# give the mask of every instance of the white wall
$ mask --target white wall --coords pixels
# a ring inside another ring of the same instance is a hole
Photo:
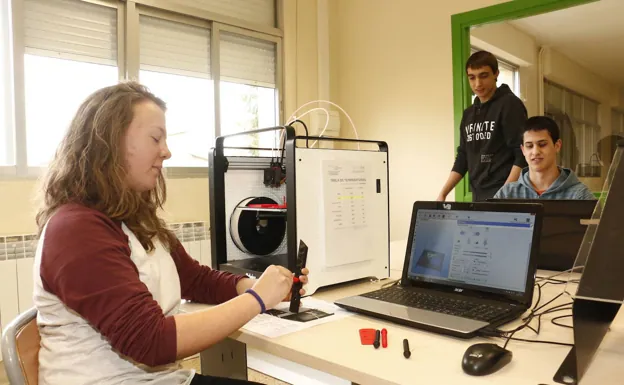
[[[333,49],[330,59],[337,72],[337,101],[352,117],[362,138],[388,141],[390,154],[391,236],[393,240],[407,237],[412,204],[416,200],[434,200],[448,175],[454,160],[454,131],[458,129],[453,120],[452,88],[451,15],[504,2],[495,0],[450,0],[434,2],[407,0],[332,0],[330,26]],[[341,128],[345,135],[350,135],[347,124],[343,118]]]

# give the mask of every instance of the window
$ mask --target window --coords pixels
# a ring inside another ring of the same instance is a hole
[[[11,110],[11,90],[10,85],[12,81],[10,68],[11,56],[10,32],[9,13],[8,2],[2,2],[0,5],[0,75],[2,78],[0,84],[0,166],[11,166],[15,164],[13,130],[13,126]]]
[[[551,117],[557,122],[560,129],[562,148],[558,158],[558,163],[562,166],[575,170],[579,177],[596,178],[603,176],[602,166],[607,155],[599,142],[601,138],[601,128],[598,121],[599,104],[592,100],[556,84],[545,80],[544,84],[545,104],[545,114]]]
[[[29,166],[46,166],[51,159],[72,118],[80,104],[89,94],[100,88],[117,83],[118,79],[117,56],[117,9],[74,0],[24,0],[24,38],[25,44],[24,71],[27,157]]]
[[[60,142],[78,108],[84,99],[95,90],[117,83],[118,74],[116,67],[71,60],[66,60],[27,54],[24,58],[25,89],[26,101],[25,105],[26,115],[27,148],[28,166],[45,166],[51,161],[57,146]]]
[[[497,86],[501,86],[503,84],[507,84],[514,93],[520,98],[519,86],[519,82],[518,67],[506,62],[499,59],[499,76],[497,80]]]
[[[279,125],[280,49],[283,32],[277,26],[277,2],[273,0],[172,0],[153,2],[148,6],[143,1],[129,2],[122,0],[14,0],[21,6],[10,9],[10,1],[1,0],[0,6],[0,174],[36,175],[40,168],[48,165],[79,106],[92,92],[125,79],[137,79],[167,103],[168,142],[173,157],[165,163],[165,167],[184,168],[168,175],[205,177],[209,153],[216,136]],[[278,132],[238,139],[241,146],[277,148]],[[259,151],[244,150],[246,154],[259,155]],[[19,71],[12,72],[15,65],[20,65]],[[13,19],[17,28],[10,28]]]
[[[186,24],[140,15],[140,81],[144,84],[156,95],[167,103],[167,118],[168,143],[173,157],[164,164],[168,167],[207,167],[209,150],[213,144],[215,132],[214,107],[214,90],[210,67],[210,33],[209,28]]]
[[[253,38],[223,31],[221,35],[220,55],[221,77],[220,87],[221,119],[221,135],[225,135],[245,131],[276,126],[278,122],[277,111],[276,72],[276,43]],[[227,142],[228,146],[263,148],[272,148],[277,147],[279,133],[276,131],[234,138]],[[258,154],[257,150],[249,150],[247,154]]]

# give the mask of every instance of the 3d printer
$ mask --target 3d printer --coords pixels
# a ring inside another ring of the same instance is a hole
[[[216,269],[257,277],[272,263],[294,270],[299,240],[304,240],[309,247],[307,266],[314,278],[305,288],[310,295],[320,287],[366,277],[385,278],[389,276],[389,233],[388,148],[385,142],[305,136],[296,136],[293,126],[281,126],[218,137],[210,153],[209,165],[211,240],[212,266]],[[278,149],[228,146],[228,142],[237,137],[270,132],[281,133]],[[309,148],[309,140],[356,145],[359,149]]]

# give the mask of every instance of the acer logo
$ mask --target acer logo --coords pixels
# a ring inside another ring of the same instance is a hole
[[[254,279],[258,279],[257,278],[254,274],[248,273],[245,274],[245,275],[250,278]]]
[[[470,353],[469,356],[472,357],[479,358],[483,357],[483,354],[479,353]]]
[[[463,292],[463,289],[459,288],[454,288],[454,291],[457,292]]]
[[[451,208],[451,204],[443,204],[443,208],[447,210],[450,210]]]

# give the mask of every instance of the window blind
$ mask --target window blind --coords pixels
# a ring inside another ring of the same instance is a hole
[[[210,65],[210,33],[209,29],[161,19],[149,16],[140,15],[140,61],[141,69],[206,78],[211,78]]]
[[[226,81],[275,88],[276,80],[276,43],[262,40],[223,31],[220,34],[220,62],[221,80]]]
[[[102,64],[117,65],[117,10],[113,8],[74,0],[24,0],[24,28],[25,50],[26,54],[32,54],[93,62]]]

